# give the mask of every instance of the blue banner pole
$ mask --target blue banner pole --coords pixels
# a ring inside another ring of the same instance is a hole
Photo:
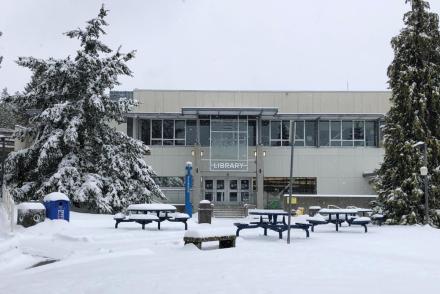
[[[185,170],[186,168],[185,183],[185,210],[187,214],[191,217],[192,217],[192,208],[190,196],[190,192],[192,187],[192,164],[191,162],[187,162],[186,165]]]

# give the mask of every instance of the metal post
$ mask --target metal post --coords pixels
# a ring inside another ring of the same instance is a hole
[[[424,178],[425,194],[425,224],[429,224],[429,205],[428,198],[429,200],[428,189],[428,174],[426,174]],[[425,167],[428,167],[427,149],[427,145],[425,141],[424,148],[424,163]]]
[[[291,216],[292,206],[291,202],[293,189],[293,174],[294,154],[295,137],[296,131],[296,123],[297,122],[293,121],[293,129],[292,126],[292,122],[291,125],[291,137],[290,141],[291,145],[291,149],[290,174],[289,187],[288,208],[288,225],[287,240],[287,244],[290,244],[290,236]]]
[[[0,136],[0,137],[2,141],[2,151],[1,156],[2,160],[1,171],[1,185],[2,185],[0,190],[1,196],[0,198],[3,199],[3,190],[5,189],[4,184],[4,179],[5,161],[6,156],[5,143],[5,136]]]

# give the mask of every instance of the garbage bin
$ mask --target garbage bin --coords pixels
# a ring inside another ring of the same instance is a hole
[[[198,216],[198,223],[207,223],[211,224],[212,215],[213,213],[213,208],[211,202],[207,200],[203,200],[199,203]]]
[[[45,209],[44,205],[39,202],[24,202],[17,205],[17,224],[25,227],[29,227],[41,222],[45,221]]]
[[[70,201],[68,197],[64,194],[59,192],[54,192],[49,194],[44,197],[44,205],[46,208],[46,215],[50,220],[59,219],[69,221],[70,217]]]
[[[310,206],[309,209],[309,214],[310,216],[314,216],[321,208],[320,206]]]

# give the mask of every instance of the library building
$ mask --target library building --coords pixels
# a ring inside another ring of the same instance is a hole
[[[140,103],[132,112],[128,113],[126,123],[118,126],[120,130],[150,146],[151,152],[145,159],[157,173],[156,181],[165,193],[169,203],[184,203],[184,180],[186,162],[193,162],[193,181],[191,200],[195,209],[200,201],[206,199],[218,206],[241,206],[252,204],[259,208],[280,208],[285,202],[285,195],[289,190],[291,151],[291,142],[294,142],[293,192],[298,200],[298,205],[354,205],[365,206],[376,197],[370,182],[383,157],[381,128],[385,114],[389,109],[390,92],[319,92],[249,91],[221,91],[147,90],[136,89],[132,91],[111,91],[111,98],[125,97],[136,100]]]

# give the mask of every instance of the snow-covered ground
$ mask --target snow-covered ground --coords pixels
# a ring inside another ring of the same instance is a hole
[[[162,231],[157,231],[155,224],[146,225],[146,230],[142,230],[140,225],[132,223],[122,223],[118,229],[114,229],[114,222],[110,215],[99,215],[72,213],[70,223],[62,221],[48,221],[27,229],[18,228],[13,235],[0,234],[0,294],[25,293],[196,293],[325,293],[437,293],[440,289],[440,231],[428,227],[370,226],[366,235],[361,227],[344,227],[337,234],[333,225],[319,226],[308,240],[302,230],[293,230],[293,242],[289,246],[272,231],[266,238],[261,230],[244,230],[238,239],[236,248],[215,250],[215,244],[208,244],[202,252],[192,245],[183,246],[184,227],[181,223],[162,223]],[[190,220],[189,229],[234,231],[233,219],[214,219],[212,225],[200,225]],[[34,264],[49,259],[60,260],[53,263],[31,268]]]

